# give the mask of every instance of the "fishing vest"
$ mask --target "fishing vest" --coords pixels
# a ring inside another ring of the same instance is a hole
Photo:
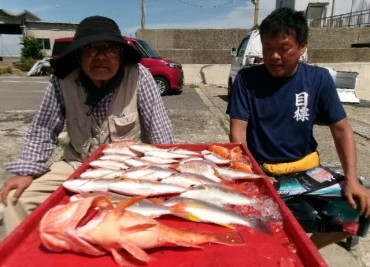
[[[137,94],[139,85],[138,72],[138,64],[126,65],[123,69],[123,78],[118,88],[115,92],[103,123],[100,127],[92,115],[87,115],[90,107],[84,104],[86,96],[83,88],[76,82],[78,77],[79,69],[76,69],[63,79],[60,80],[60,89],[64,101],[66,112],[66,127],[70,142],[64,149],[64,159],[67,161],[77,161],[82,162],[86,160],[100,145],[124,139],[141,140],[141,133],[140,120],[137,102]]]

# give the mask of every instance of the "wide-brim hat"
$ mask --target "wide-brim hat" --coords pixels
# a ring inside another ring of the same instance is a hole
[[[76,30],[73,41],[63,50],[59,58],[50,60],[51,65],[54,70],[54,75],[60,78],[63,78],[80,65],[79,64],[76,52],[80,47],[96,42],[103,41],[115,42],[121,45],[123,52],[122,63],[140,63],[141,57],[137,50],[130,45],[126,40],[124,40],[117,24],[112,19],[101,16],[90,16],[81,21]]]

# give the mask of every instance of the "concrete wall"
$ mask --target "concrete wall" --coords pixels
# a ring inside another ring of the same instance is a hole
[[[183,64],[184,75],[184,79],[186,84],[205,84],[216,85],[224,87],[228,87],[227,86],[228,77],[230,69],[230,64]],[[370,101],[370,62],[365,63],[351,62],[345,63],[317,63],[316,65],[324,67],[329,67],[333,68],[338,71],[342,71],[355,72],[359,73],[357,77],[356,90],[357,95],[361,99],[365,99]]]
[[[139,29],[136,33],[137,38],[144,39],[154,48],[155,48],[162,57],[174,60],[186,64],[228,64],[231,60],[231,47],[237,47],[244,36],[251,29],[203,29],[199,30],[175,29],[171,30],[167,29]]]
[[[136,33],[137,37],[148,41],[159,53],[164,58],[168,58],[186,64],[228,64],[232,61],[230,53],[232,46],[237,48],[244,35],[251,29],[200,29],[196,30],[176,29],[139,29]],[[351,48],[351,44],[358,43],[370,43],[370,27],[362,28],[311,28],[309,36],[308,59],[308,63],[328,62],[332,63],[345,62],[370,62],[370,48]]]

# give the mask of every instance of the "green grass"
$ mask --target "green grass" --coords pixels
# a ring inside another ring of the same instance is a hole
[[[219,119],[219,123],[222,128],[224,129],[225,133],[229,134],[229,130],[227,126],[226,126],[224,121],[221,119]]]

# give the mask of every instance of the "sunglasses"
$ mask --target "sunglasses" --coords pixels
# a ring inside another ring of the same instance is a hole
[[[89,57],[93,57],[100,53],[104,54],[107,57],[111,58],[115,58],[119,56],[121,54],[122,50],[120,45],[116,43],[93,43],[88,45],[80,47],[80,52],[82,56]]]

